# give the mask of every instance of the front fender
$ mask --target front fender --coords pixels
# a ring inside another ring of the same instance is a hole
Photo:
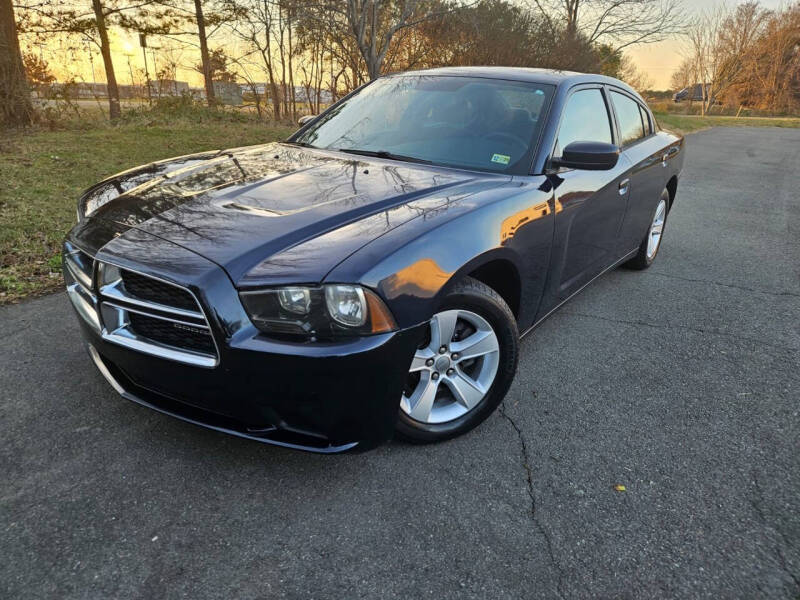
[[[329,273],[325,280],[329,282],[356,282],[376,290],[386,302],[401,328],[411,327],[428,320],[436,311],[454,283],[484,265],[499,260],[512,264],[519,275],[520,308],[518,318],[521,327],[527,326],[533,319],[543,290],[550,258],[554,226],[552,190],[544,176],[513,178],[505,185],[445,205],[386,234],[363,247]]]

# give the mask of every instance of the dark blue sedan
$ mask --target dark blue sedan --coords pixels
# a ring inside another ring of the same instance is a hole
[[[386,76],[365,85],[310,120],[286,142],[185,156],[142,166],[111,177],[85,191],[78,204],[79,223],[68,234],[63,255],[66,284],[94,364],[118,392],[130,400],[195,423],[254,440],[322,452],[372,447],[396,434],[417,443],[448,439],[476,427],[499,406],[515,375],[520,338],[593,280],[618,264],[644,270],[656,259],[683,164],[683,138],[660,130],[644,100],[623,82],[605,76],[514,68],[448,68]]]

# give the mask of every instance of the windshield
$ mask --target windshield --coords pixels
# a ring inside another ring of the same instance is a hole
[[[554,89],[552,85],[471,77],[412,75],[382,78],[365,87],[330,110],[292,141],[317,147],[433,164],[514,174],[527,174],[545,113]]]

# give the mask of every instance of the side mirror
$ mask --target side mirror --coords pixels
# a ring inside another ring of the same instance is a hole
[[[298,125],[301,127],[305,126],[308,123],[314,119],[315,119],[317,115],[307,115],[300,117],[298,120]]]
[[[586,170],[609,170],[616,166],[619,158],[620,150],[616,145],[602,142],[576,141],[569,144],[563,149],[561,157],[555,157],[551,159],[551,165],[555,168],[563,167]]]

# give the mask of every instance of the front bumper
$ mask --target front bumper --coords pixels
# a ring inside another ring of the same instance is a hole
[[[423,325],[399,331],[329,343],[295,343],[272,340],[254,328],[228,275],[215,264],[165,240],[132,230],[109,241],[102,235],[101,247],[87,247],[88,235],[66,241],[64,270],[68,293],[95,364],[115,389],[127,398],[193,423],[258,441],[319,452],[338,452],[355,448],[370,448],[392,437],[402,389]],[[111,264],[170,293],[157,303],[146,289],[134,290],[135,280],[126,280],[122,288],[104,284],[103,269]],[[198,346],[177,348],[168,341],[176,336],[200,341]],[[99,224],[81,223],[83,229],[98,230]],[[189,303],[178,309],[181,299],[170,296],[176,293]],[[148,330],[142,329],[141,314],[146,315]]]
[[[149,356],[104,340],[81,320],[81,328],[94,363],[115,390],[127,399],[186,421],[222,432],[266,443],[321,453],[333,453],[374,447],[392,437],[402,389],[408,366],[397,357],[412,357],[420,333],[414,329],[375,336],[324,348],[289,344],[281,354],[273,347],[285,345],[268,342],[274,351],[226,348],[225,359],[216,369],[206,369]]]

